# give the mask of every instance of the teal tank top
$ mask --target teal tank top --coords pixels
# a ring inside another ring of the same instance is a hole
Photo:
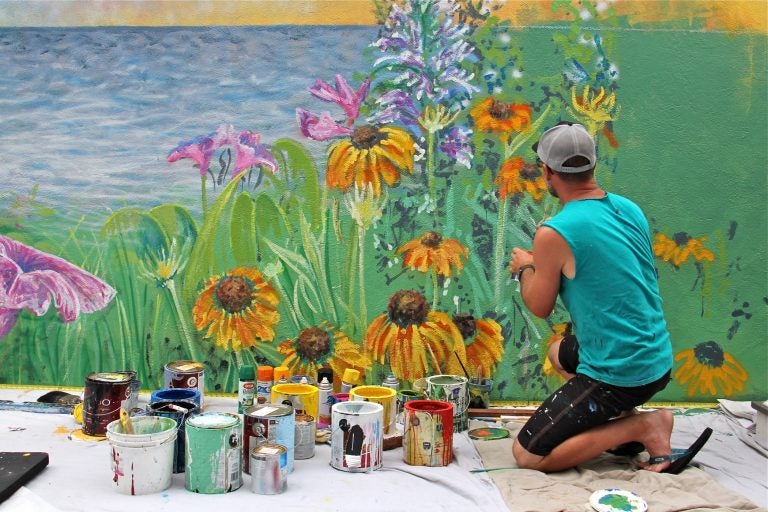
[[[571,279],[561,276],[559,295],[570,316],[580,346],[578,372],[608,384],[625,387],[641,386],[661,378],[672,366],[672,348],[663,313],[647,220],[639,207],[628,199],[611,193],[600,199],[588,199],[568,202],[558,214],[543,224],[559,232],[567,242],[575,258],[575,277]]]

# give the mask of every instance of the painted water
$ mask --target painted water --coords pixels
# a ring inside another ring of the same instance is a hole
[[[271,27],[0,29],[0,155],[0,196],[5,202],[11,193],[28,194],[35,184],[40,184],[36,199],[68,218],[97,226],[112,212],[124,206],[144,208],[171,202],[183,203],[195,212],[199,206],[200,176],[190,160],[169,164],[166,159],[170,151],[181,141],[212,132],[221,124],[231,124],[237,129],[258,132],[266,144],[283,137],[302,139],[295,118],[295,108],[315,102],[307,91],[317,77],[332,83],[335,74],[341,74],[351,81],[355,72],[366,68],[362,51],[376,35],[376,27],[293,26]],[[319,155],[324,148],[306,144]]]

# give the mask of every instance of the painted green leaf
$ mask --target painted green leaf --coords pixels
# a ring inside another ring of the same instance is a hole
[[[188,210],[182,206],[174,204],[165,204],[153,208],[149,210],[149,214],[154,218],[163,229],[167,236],[178,240],[182,243],[194,244],[197,237],[198,227],[196,222]]]
[[[246,192],[242,192],[237,197],[234,203],[230,219],[230,243],[233,257],[238,265],[254,265],[257,260],[257,250],[255,212],[255,204],[250,194]]]
[[[322,201],[320,201],[321,190],[319,184],[318,171],[310,153],[298,142],[292,139],[284,138],[276,141],[271,147],[272,151],[282,153],[285,160],[285,167],[280,170],[286,173],[284,179],[288,186],[285,210],[303,212],[313,226],[319,226],[322,212]]]

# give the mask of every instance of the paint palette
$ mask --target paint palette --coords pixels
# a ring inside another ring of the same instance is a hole
[[[469,431],[468,434],[471,439],[480,440],[495,440],[509,437],[510,433],[508,429],[495,427],[483,427],[481,428],[477,428]]]
[[[648,508],[647,503],[640,497],[632,492],[620,489],[602,489],[594,492],[590,498],[590,504],[595,511],[600,512],[646,512]]]

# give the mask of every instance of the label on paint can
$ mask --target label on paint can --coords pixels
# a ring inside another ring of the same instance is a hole
[[[299,460],[308,459],[313,457],[315,453],[316,423],[312,416],[304,414],[298,414],[295,419],[295,440],[294,459]]]
[[[258,446],[253,449],[250,454],[250,459],[252,491],[257,494],[270,495],[279,494],[285,491],[287,484],[287,465],[288,459],[286,446],[274,443],[266,443]]]

